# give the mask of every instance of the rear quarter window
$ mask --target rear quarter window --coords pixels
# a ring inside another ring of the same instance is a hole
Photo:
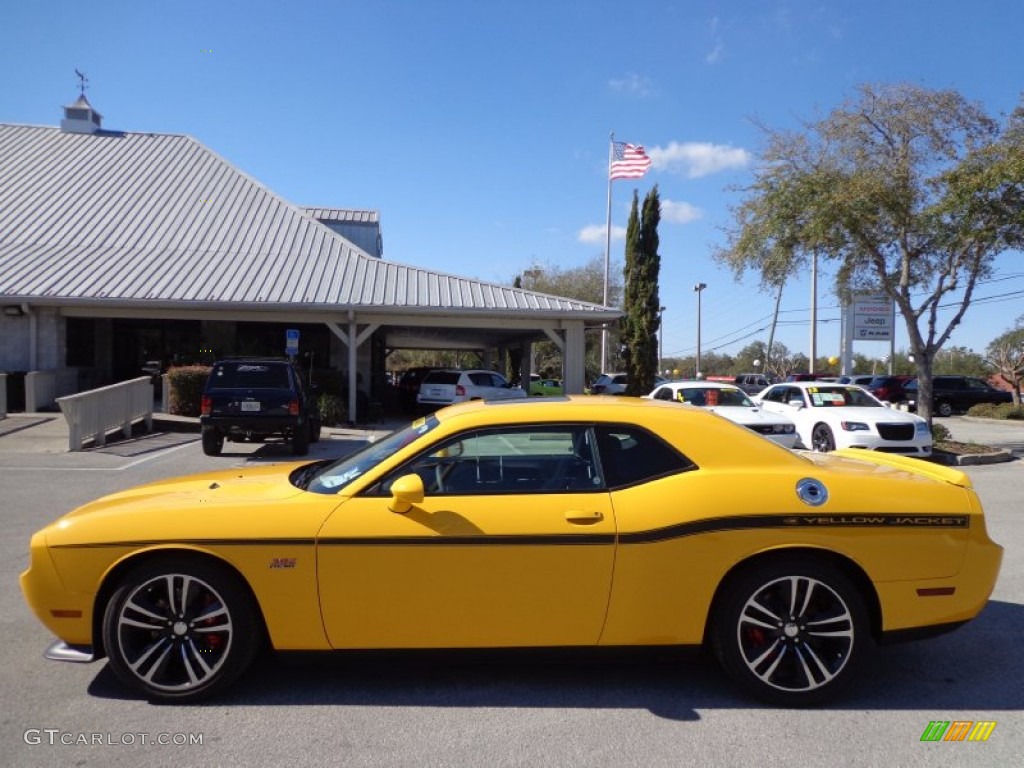
[[[611,489],[632,485],[665,476],[695,469],[695,464],[659,438],[641,429],[631,426],[600,426],[595,429],[602,468],[607,486]]]
[[[452,371],[434,371],[427,374],[423,379],[423,383],[442,384],[453,385],[458,383],[461,373]]]

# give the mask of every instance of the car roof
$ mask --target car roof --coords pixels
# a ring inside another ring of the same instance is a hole
[[[674,389],[689,388],[718,389],[727,389],[742,392],[743,390],[735,384],[730,382],[725,382],[702,380],[673,380],[659,383],[656,388],[669,387]]]
[[[864,388],[852,383],[842,383],[832,380],[813,380],[809,381],[802,381],[782,382],[772,385],[771,388],[786,386],[787,387],[796,387],[801,389],[805,389],[825,387],[838,387],[845,388],[849,387]]]

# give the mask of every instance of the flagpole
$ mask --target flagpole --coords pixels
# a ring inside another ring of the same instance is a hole
[[[607,307],[609,302],[609,274],[611,230],[612,188],[611,169],[614,153],[614,132],[610,132],[607,180],[608,188],[607,195],[606,238],[604,260],[603,301],[603,305]],[[599,373],[603,374],[607,372],[607,343],[608,335],[607,322],[602,325],[601,340],[601,367]]]

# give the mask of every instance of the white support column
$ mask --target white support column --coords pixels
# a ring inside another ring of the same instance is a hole
[[[582,321],[570,321],[565,323],[565,337],[563,353],[563,391],[567,394],[583,394],[585,389],[585,346],[584,325]]]

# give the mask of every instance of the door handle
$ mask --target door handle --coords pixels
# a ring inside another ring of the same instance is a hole
[[[594,524],[604,519],[603,513],[599,511],[588,511],[570,510],[565,512],[565,518],[569,523],[584,524]]]

